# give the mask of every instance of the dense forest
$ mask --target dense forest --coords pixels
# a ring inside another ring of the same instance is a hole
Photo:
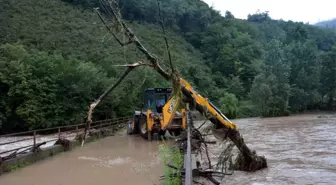
[[[336,34],[331,30],[292,21],[273,20],[266,12],[248,15],[246,20],[237,19],[229,11],[223,16],[200,0],[165,0],[160,3],[172,55],[173,61],[184,78],[190,81],[201,94],[207,97],[227,115],[231,118],[255,116],[280,116],[312,110],[332,110],[336,108]],[[145,58],[131,46],[120,47],[108,33],[93,9],[100,6],[99,0],[1,0],[0,13],[0,132],[7,132],[79,123],[84,121],[89,104],[103,92],[105,88],[115,80],[123,69],[117,68],[116,64],[132,63]],[[118,116],[132,115],[133,111],[140,108],[144,89],[151,87],[169,87],[168,83],[150,69],[137,68],[97,109],[93,118],[102,119]],[[124,0],[119,2],[122,16],[147,47],[162,59],[168,59],[162,32],[159,25],[157,0]]]

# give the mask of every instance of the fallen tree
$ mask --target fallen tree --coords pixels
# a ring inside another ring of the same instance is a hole
[[[169,45],[165,35],[165,30],[163,24],[161,24],[167,48],[169,59],[169,69],[165,69],[160,66],[160,60],[152,53],[146,49],[133,31],[129,28],[121,17],[120,13],[118,10],[118,3],[114,0],[101,0],[101,6],[104,16],[97,8],[96,11],[101,20],[117,42],[122,46],[134,44],[140,52],[142,52],[146,57],[145,62],[140,62],[132,64],[120,65],[128,68],[127,69],[116,82],[109,87],[98,99],[91,104],[88,112],[84,137],[82,139],[82,146],[83,146],[87,130],[92,121],[92,114],[96,106],[103,100],[106,95],[115,89],[128,74],[135,68],[141,66],[149,66],[160,74],[164,80],[171,82],[175,93],[181,93],[185,98],[183,99],[191,105],[192,109],[195,109],[204,115],[207,115],[205,108],[195,102],[192,98],[192,96],[189,91],[180,85],[179,75],[173,66],[169,50]],[[238,155],[237,162],[233,169],[247,171],[255,171],[267,167],[267,162],[265,157],[257,155],[255,151],[251,151],[247,146],[243,138],[237,129],[231,129],[220,123],[220,121],[210,116],[206,116],[213,124],[213,133],[217,135],[217,137],[223,140],[229,138],[241,153]],[[127,39],[122,41],[119,39],[118,35]],[[203,137],[199,137],[201,143],[205,143]],[[211,169],[211,164],[209,160],[209,166]],[[107,22],[111,23],[113,24],[108,24]],[[160,7],[158,3],[158,8]]]

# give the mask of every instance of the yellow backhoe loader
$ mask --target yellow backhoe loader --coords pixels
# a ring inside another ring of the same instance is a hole
[[[154,133],[158,133],[160,135],[164,135],[166,131],[175,136],[179,135],[184,128],[185,130],[187,125],[186,123],[187,117],[184,107],[177,111],[181,102],[181,93],[173,93],[171,88],[152,88],[146,90],[143,107],[142,111],[135,111],[133,119],[128,122],[128,128],[127,130],[128,134],[139,134],[146,139],[151,140]],[[211,122],[218,126],[222,125],[230,129],[236,129],[236,125],[231,122],[224,114],[209,101],[196,92],[188,82],[182,78],[179,78],[179,85],[183,95],[193,101],[196,110],[203,114],[207,114]]]

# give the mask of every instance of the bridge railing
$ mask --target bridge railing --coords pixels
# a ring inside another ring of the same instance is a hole
[[[80,124],[54,127],[52,128],[40,129],[22,132],[0,135],[0,162],[13,157],[20,154],[25,153],[25,152],[52,145],[59,139],[67,139],[72,140],[77,138],[79,134],[83,134],[85,127],[85,122]],[[90,124],[89,131],[94,129],[98,130],[104,128],[111,128],[125,123],[132,118],[130,117],[121,117],[117,118],[95,121]]]

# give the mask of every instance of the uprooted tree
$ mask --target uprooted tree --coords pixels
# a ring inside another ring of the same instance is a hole
[[[193,101],[190,92],[180,85],[179,75],[172,62],[169,51],[169,45],[166,37],[165,36],[165,31],[163,21],[161,23],[163,33],[167,48],[169,58],[169,62],[162,61],[152,53],[147,50],[132,30],[127,26],[125,22],[121,17],[121,15],[118,9],[118,3],[114,0],[101,0],[101,10],[100,12],[97,8],[96,11],[101,20],[116,41],[122,46],[133,44],[135,45],[137,49],[145,55],[146,59],[132,64],[118,65],[127,68],[117,81],[113,84],[96,100],[90,105],[86,122],[86,126],[82,140],[82,146],[83,146],[88,128],[92,121],[92,114],[95,108],[109,93],[115,89],[132,70],[140,66],[145,66],[150,67],[158,72],[164,79],[172,83],[174,93],[181,93],[185,98],[184,100],[191,104],[194,109],[206,116],[207,114],[207,110]],[[236,163],[233,167],[235,170],[254,171],[267,167],[266,159],[262,156],[258,156],[255,151],[250,150],[245,143],[243,138],[237,129],[230,129],[221,124],[215,117],[208,116],[206,118],[212,122],[212,129],[216,136],[223,140],[229,138],[233,144],[228,146],[223,153],[228,153],[228,148],[232,148],[232,145],[236,146],[240,152],[237,158]],[[159,64],[163,62],[169,66],[169,68],[165,69]],[[205,141],[200,134],[200,137],[196,138],[201,142]],[[226,158],[222,154],[222,162]],[[158,4],[158,8],[160,8],[159,3]],[[105,13],[103,15],[101,11]],[[198,131],[193,133],[199,133]],[[161,14],[160,16],[162,21]],[[210,169],[211,165],[209,165]]]

